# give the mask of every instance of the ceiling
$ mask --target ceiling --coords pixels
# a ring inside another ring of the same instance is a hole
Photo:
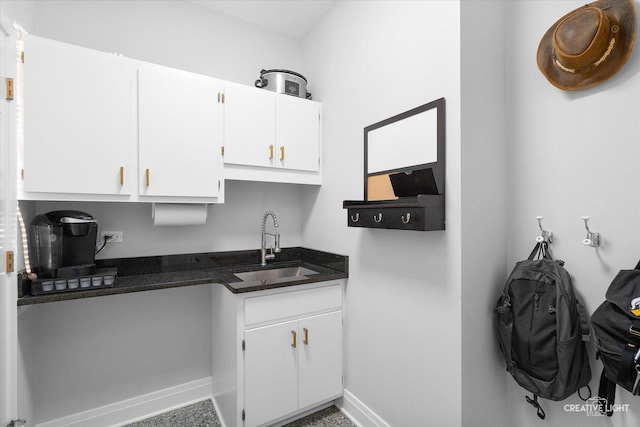
[[[192,0],[193,2],[222,14],[228,15],[257,26],[300,39],[306,36],[336,0]]]

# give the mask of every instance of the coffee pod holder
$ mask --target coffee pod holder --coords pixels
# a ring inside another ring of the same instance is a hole
[[[41,278],[31,281],[30,295],[46,295],[58,293],[82,291],[88,291],[94,289],[107,288],[114,287],[117,280],[117,268],[106,268],[104,269],[99,269],[95,274],[77,277],[59,278]]]

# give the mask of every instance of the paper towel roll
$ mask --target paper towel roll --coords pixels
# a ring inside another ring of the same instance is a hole
[[[206,223],[207,215],[207,204],[187,204],[165,203],[152,203],[152,216],[154,225],[164,226],[187,225],[200,225]]]

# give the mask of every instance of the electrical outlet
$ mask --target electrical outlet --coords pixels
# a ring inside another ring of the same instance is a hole
[[[103,244],[101,243],[105,242],[105,238],[107,238],[107,243],[110,243],[123,242],[123,232],[121,231],[102,231],[99,233],[99,237],[98,244]]]

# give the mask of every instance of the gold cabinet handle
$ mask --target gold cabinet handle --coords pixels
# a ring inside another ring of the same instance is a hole
[[[297,346],[297,335],[296,331],[291,330],[292,336],[292,340],[291,347],[296,348]]]
[[[303,328],[304,337],[303,339],[303,343],[306,345],[310,344],[309,343],[308,334],[308,330],[307,328]]]
[[[282,146],[280,148],[281,153],[280,160],[283,161],[285,160],[285,148],[286,147]]]
[[[270,155],[269,153],[269,158],[270,160],[273,159],[274,155],[274,145],[269,145]]]
[[[147,168],[145,171],[145,182],[147,187],[149,187],[150,183],[150,170]]]
[[[124,184],[124,167],[121,166],[119,172],[119,182],[122,187]]]

